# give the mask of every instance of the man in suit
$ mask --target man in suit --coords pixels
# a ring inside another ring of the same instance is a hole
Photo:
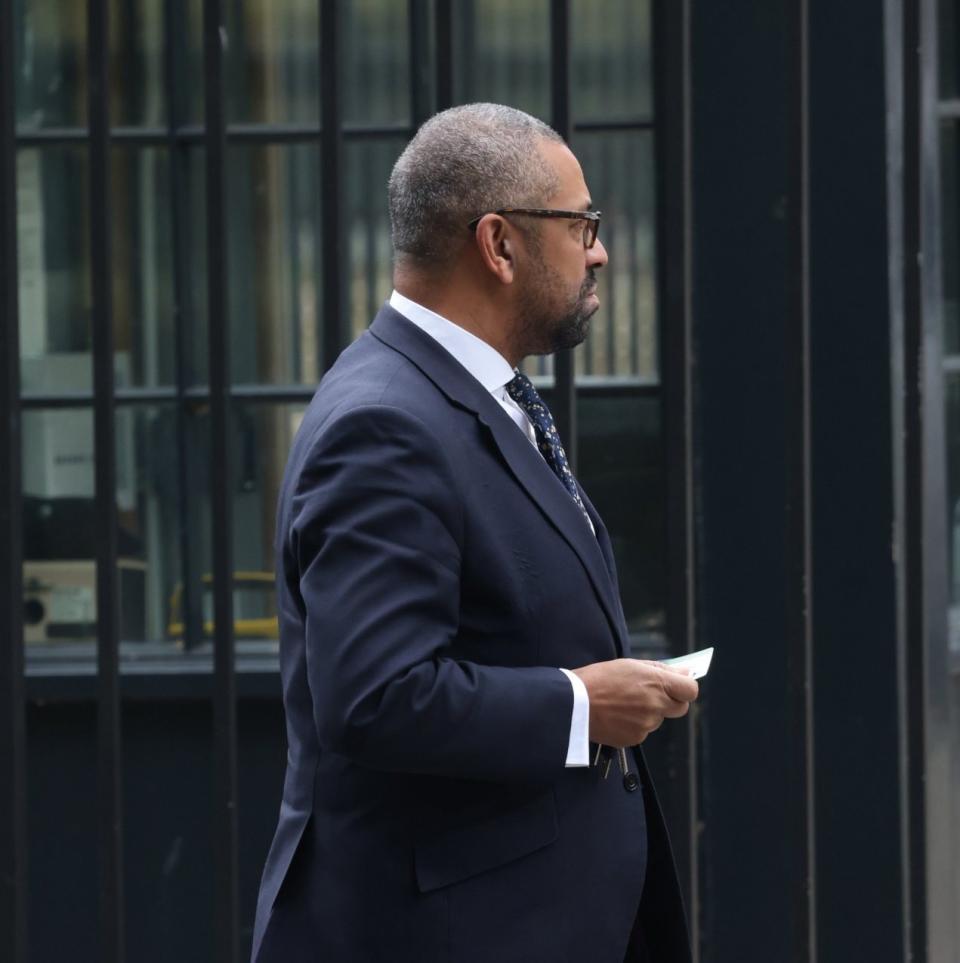
[[[552,129],[514,108],[479,104],[447,110],[426,122],[398,160],[389,183],[396,289],[367,332],[343,353],[322,381],[293,445],[279,503],[277,544],[281,663],[289,749],[280,820],[261,883],[253,945],[256,963],[367,961],[450,963],[685,961],[691,958],[681,900],[663,821],[637,745],[667,717],[683,716],[698,687],[685,673],[631,658],[608,532],[568,466],[547,407],[516,367],[524,357],[572,347],[582,341],[598,304],[595,273],[607,260],[582,172],[572,152]]]

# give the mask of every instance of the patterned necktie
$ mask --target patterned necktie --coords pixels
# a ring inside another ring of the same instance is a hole
[[[551,413],[528,378],[517,370],[515,377],[505,386],[508,394],[527,415],[534,427],[538,449],[580,509],[592,529],[592,524],[581,498],[571,471]]]

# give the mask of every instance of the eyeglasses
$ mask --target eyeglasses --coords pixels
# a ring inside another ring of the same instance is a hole
[[[585,249],[591,249],[596,242],[601,215],[601,211],[580,211],[545,209],[533,209],[506,207],[489,213],[494,213],[499,215],[516,214],[539,217],[562,218],[566,219],[581,220],[585,222],[583,232],[583,244]],[[467,224],[468,229],[473,230],[485,214],[475,218]]]

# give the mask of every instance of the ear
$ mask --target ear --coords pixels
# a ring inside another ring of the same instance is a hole
[[[515,267],[516,239],[511,227],[503,216],[491,213],[481,218],[476,227],[474,240],[484,268],[503,284],[510,284],[514,281]]]

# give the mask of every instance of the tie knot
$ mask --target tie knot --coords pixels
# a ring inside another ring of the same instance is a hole
[[[508,394],[528,415],[538,407],[546,413],[546,407],[529,378],[521,372],[515,369],[515,377],[505,385]]]

